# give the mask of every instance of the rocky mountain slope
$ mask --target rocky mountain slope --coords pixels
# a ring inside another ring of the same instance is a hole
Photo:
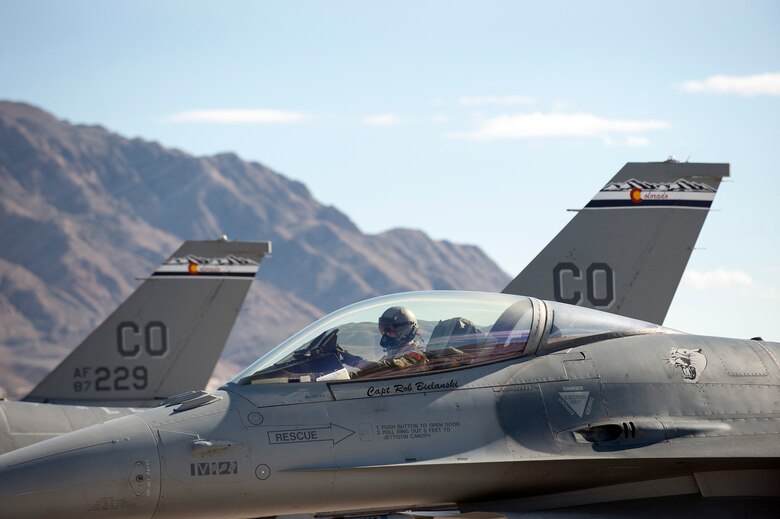
[[[130,140],[98,126],[73,125],[25,103],[0,102],[0,384],[10,396],[22,395],[135,288],[137,277],[146,275],[184,239],[213,239],[225,233],[236,239],[273,241],[273,256],[264,261],[217,370],[218,377],[229,377],[237,367],[247,364],[305,324],[340,306],[378,294],[417,289],[458,289],[499,290],[510,280],[478,247],[433,240],[418,230],[396,229],[376,235],[365,235],[345,214],[314,199],[306,187],[258,163],[244,161],[232,153],[200,158],[138,138]]]

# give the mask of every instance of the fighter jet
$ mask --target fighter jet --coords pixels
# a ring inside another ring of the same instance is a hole
[[[715,512],[766,513],[775,509],[780,490],[780,343],[690,335],[642,321],[572,305],[507,294],[435,291],[383,296],[346,307],[314,323],[269,352],[216,392],[198,391],[172,398],[159,407],[73,432],[0,456],[0,502],[7,517],[261,517],[285,514],[371,515],[417,509],[491,512],[490,518],[551,509],[569,513],[678,513],[713,502]]]
[[[204,258],[217,263],[240,250],[247,255],[251,244],[235,244],[228,250],[223,242],[203,242],[178,250],[132,298],[121,307],[28,397],[28,401],[86,404],[91,407],[45,405],[33,407],[19,402],[0,402],[0,453],[135,411],[134,407],[158,403],[160,398],[185,391],[203,388],[229,332],[251,277],[245,277],[246,287],[231,274],[229,283],[223,283],[225,276],[187,275],[195,257],[207,271]],[[526,288],[530,295],[597,307],[616,313],[638,314],[660,323],[665,315],[722,177],[729,175],[729,165],[667,162],[627,164],[590,202],[504,291]],[[210,298],[211,307],[199,306],[214,288],[224,295],[229,286],[237,290],[235,304]],[[179,354],[150,355],[162,351],[160,330],[165,329]],[[194,297],[188,290],[168,290],[175,282],[204,290]],[[178,343],[190,340],[193,354],[185,353]],[[256,254],[268,253],[263,244],[258,244]],[[617,239],[630,247],[612,246]],[[144,324],[137,321],[139,315],[146,315]],[[248,266],[231,266],[236,269],[248,270]]]
[[[780,493],[780,344],[759,340],[727,339],[690,335],[638,320],[571,305],[515,295],[466,292],[423,292],[385,296],[352,305],[323,318],[281,344],[216,392],[195,391],[169,399],[162,406],[70,433],[0,456],[0,501],[9,517],[254,517],[287,514],[367,515],[416,509],[490,512],[492,517],[542,510],[589,514],[681,513],[713,504],[714,512],[748,511],[758,514],[773,510]]]
[[[214,241],[187,241],[177,250],[65,359],[26,396],[23,402],[0,401],[0,452],[132,412],[132,407],[153,407],[169,396],[205,386],[221,353],[262,258],[270,252],[270,242],[238,242],[221,239]],[[48,403],[39,406],[30,402]]]

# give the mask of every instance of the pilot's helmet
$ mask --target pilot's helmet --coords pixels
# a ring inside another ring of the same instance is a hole
[[[387,309],[380,317],[378,323],[379,330],[382,335],[380,345],[386,350],[396,348],[414,339],[419,329],[416,317],[410,309],[400,306],[395,306]]]

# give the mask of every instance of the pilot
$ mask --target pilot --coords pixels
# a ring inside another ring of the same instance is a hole
[[[410,309],[400,306],[395,306],[387,309],[380,317],[378,323],[379,330],[382,335],[380,345],[386,352],[379,362],[391,367],[404,368],[427,362],[426,356],[420,345],[419,328],[416,317]]]
[[[406,307],[396,306],[387,309],[380,317],[378,321],[379,330],[382,335],[380,345],[386,354],[374,362],[349,353],[339,347],[338,352],[339,357],[346,366],[352,378],[363,376],[376,371],[387,369],[402,369],[426,363],[428,359],[420,345],[419,327],[414,313]]]

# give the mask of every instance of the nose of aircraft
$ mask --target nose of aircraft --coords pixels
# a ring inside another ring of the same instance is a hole
[[[46,518],[97,517],[151,518],[156,508],[160,490],[160,461],[155,438],[147,424],[137,416],[126,416],[98,425],[56,437],[0,456],[0,517]]]

